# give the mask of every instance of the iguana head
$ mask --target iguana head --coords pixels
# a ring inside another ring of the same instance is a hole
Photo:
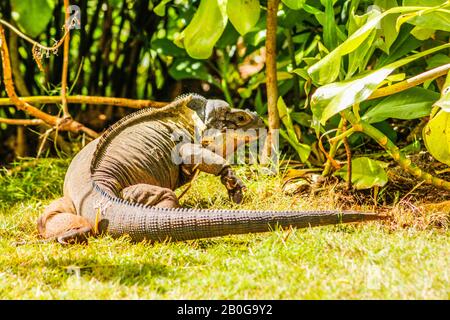
[[[259,129],[265,128],[264,123],[257,113],[252,111],[233,108],[224,100],[208,99],[196,94],[191,94],[192,98],[188,105],[188,107],[195,111],[205,126],[204,133],[202,137],[202,145],[207,148],[216,150],[220,149],[227,150],[226,154],[234,150],[242,144],[251,142],[258,138],[259,134]],[[218,146],[217,143],[218,141],[224,145]],[[222,139],[218,139],[218,135],[222,135]],[[232,143],[234,147],[226,146]]]
[[[231,108],[229,104],[226,101],[214,99],[207,99],[200,95],[196,94],[190,94],[192,97],[191,101],[188,103],[188,107],[195,111],[208,129],[216,129],[220,130],[233,129],[243,129],[241,130],[265,128],[264,121],[255,113],[247,109],[246,110]]]

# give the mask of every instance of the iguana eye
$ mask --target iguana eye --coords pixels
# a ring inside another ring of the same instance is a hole
[[[240,115],[239,117],[238,115],[238,121],[242,122],[246,120],[244,116]]]

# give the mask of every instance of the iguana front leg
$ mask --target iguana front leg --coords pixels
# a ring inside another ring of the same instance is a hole
[[[190,169],[197,169],[201,171],[221,177],[221,181],[227,189],[230,198],[236,203],[241,203],[243,198],[243,191],[245,190],[245,186],[241,180],[237,177],[226,160],[222,157],[198,144],[185,144],[179,148],[179,153],[184,167]]]

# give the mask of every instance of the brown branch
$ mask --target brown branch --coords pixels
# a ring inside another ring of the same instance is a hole
[[[401,82],[393,85],[380,88],[373,92],[371,96],[367,99],[370,100],[391,95],[408,89],[416,86],[425,82],[429,80],[433,80],[439,77],[447,74],[450,69],[450,64],[446,64],[439,67],[430,70],[411,78]]]
[[[5,36],[4,29],[0,25],[0,46],[2,65],[5,87],[8,96],[16,107],[18,109],[23,111],[33,117],[40,119],[52,127],[57,127],[61,131],[68,131],[75,132],[84,131],[86,129],[82,124],[70,119],[62,119],[48,114],[40,110],[26,102],[22,101],[16,94],[12,77],[11,65],[7,42]],[[91,137],[96,137],[99,135],[96,134]],[[91,129],[87,132],[93,133]]]
[[[348,140],[347,136],[343,136],[343,143],[345,148],[347,159],[347,189],[349,192],[352,188],[352,155],[350,146]],[[345,133],[347,130],[346,123],[347,125],[347,121],[343,116],[343,124],[342,129]]]
[[[165,102],[160,102],[149,100],[139,100],[123,98],[108,97],[94,96],[88,96],[76,95],[74,96],[67,96],[67,102],[70,104],[81,104],[104,105],[108,105],[138,109],[150,107],[155,108],[160,108],[165,106],[169,103]],[[50,104],[57,104],[62,102],[61,96],[32,96],[30,97],[20,97],[19,99],[23,102],[29,103]],[[5,106],[14,105],[14,102],[9,98],[0,98],[0,106]]]
[[[273,137],[275,133],[280,127],[280,119],[277,108],[278,93],[277,82],[276,55],[276,41],[277,19],[277,15],[279,0],[270,0],[267,4],[267,25],[266,48],[266,85],[267,91],[268,115],[269,133],[266,142],[266,149],[268,154],[272,154],[273,144]]]
[[[68,67],[69,59],[70,37],[70,24],[69,20],[70,16],[69,11],[69,0],[64,0],[65,19],[64,30],[68,32],[65,38],[64,37],[63,59],[62,75],[61,86],[61,96],[62,100],[63,118],[69,118],[71,117],[69,112],[67,100],[66,95],[67,97],[67,87]]]
[[[37,125],[42,125],[46,123],[42,120],[40,119],[16,119],[0,118],[0,123],[4,123],[10,125],[20,125],[24,126]]]

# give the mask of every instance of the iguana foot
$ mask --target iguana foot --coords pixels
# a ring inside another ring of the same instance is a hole
[[[51,240],[53,239],[64,245],[76,243],[87,243],[87,238],[91,233],[92,228],[89,222],[83,217],[75,214],[75,210],[70,200],[65,198],[61,198],[51,203],[45,210],[43,215],[38,219],[37,224],[39,234],[42,238]]]
[[[220,173],[222,183],[226,188],[228,191],[228,193],[233,202],[239,204],[242,202],[243,198],[243,193],[246,189],[246,188],[244,184],[235,174],[231,168],[227,167]]]
[[[144,184],[137,184],[123,189],[121,193],[121,197],[125,200],[133,203],[137,203],[142,204],[148,206],[153,206],[163,208],[175,208],[180,207],[176,194],[170,189],[152,185]]]

